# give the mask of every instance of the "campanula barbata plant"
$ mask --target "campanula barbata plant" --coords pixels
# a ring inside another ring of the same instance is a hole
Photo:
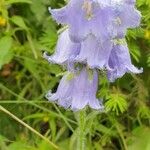
[[[46,58],[50,63],[54,63],[66,66],[67,72],[61,80],[56,93],[47,92],[46,98],[50,101],[57,103],[65,108],[70,108],[73,110],[78,110],[83,109],[86,105],[94,109],[102,110],[104,107],[101,100],[96,99],[96,93],[98,86],[98,70],[105,71],[110,82],[114,82],[116,78],[120,78],[126,73],[142,73],[143,70],[137,68],[132,64],[127,43],[125,38],[127,29],[132,28],[137,28],[140,24],[141,18],[141,14],[135,7],[135,0],[70,0],[66,6],[62,8],[58,9],[53,9],[49,8],[49,11],[56,22],[67,27],[60,35],[58,41],[56,48],[56,52],[51,56],[44,52],[44,58]],[[69,77],[71,73],[72,77],[70,79]]]

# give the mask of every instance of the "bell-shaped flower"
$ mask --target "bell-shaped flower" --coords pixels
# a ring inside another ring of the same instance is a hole
[[[112,48],[113,44],[112,40],[110,39],[103,42],[101,41],[93,35],[91,34],[92,35],[88,35],[87,39],[86,39],[82,42],[81,43],[81,48],[79,53],[75,59],[77,63],[78,62],[83,63],[89,65],[87,66],[93,69],[94,68],[102,69],[106,69],[110,66],[108,66],[108,62]]]
[[[67,65],[70,67],[71,63],[80,63],[87,64],[89,68],[95,68],[104,69],[109,67],[108,64],[109,56],[111,52],[113,44],[111,39],[102,42],[92,34],[88,35],[86,39],[80,43],[75,43],[70,40],[69,36],[68,29],[61,34],[58,40],[55,53],[51,56],[47,55],[45,52],[43,57],[49,61],[49,62],[58,64]]]
[[[110,29],[115,37],[123,38],[125,36],[127,29],[132,28],[138,27],[140,24],[141,18],[141,14],[135,7],[135,0],[114,0],[111,5],[112,5],[112,6],[114,10],[112,15],[114,19],[113,18],[112,26],[110,26]]]
[[[112,21],[112,15],[113,9],[108,5],[110,2],[110,0],[103,1],[97,0],[70,0],[68,4],[64,7],[60,9],[53,9],[49,8],[50,13],[51,13],[53,18],[59,23],[68,25],[69,27],[69,37],[70,35],[72,41],[77,42],[78,42],[85,39],[88,36],[86,35],[92,34],[101,39],[102,40],[103,40],[107,39],[110,35],[110,33],[108,29],[107,29],[110,24]]]
[[[121,44],[121,41],[119,44],[119,42],[115,44],[114,45],[110,55],[109,62],[109,67],[112,69],[107,71],[108,77],[108,78],[112,83],[115,79],[120,78],[126,73],[136,73],[134,74],[142,73],[143,71],[143,69],[138,69],[132,64],[130,55],[128,47],[126,42],[125,41],[124,39]]]
[[[58,103],[58,105],[62,106],[65,108],[71,108],[71,109],[76,111],[82,109],[87,106],[88,106],[94,109],[99,109],[99,110],[103,109],[103,107],[102,102],[97,99],[96,98],[96,94],[98,86],[98,74],[96,70],[92,71],[92,74],[90,74],[87,68],[83,67],[83,68],[80,72],[76,72],[72,73],[68,72],[61,80],[60,82],[57,90],[56,93],[47,92],[49,93],[46,96],[46,98],[50,101]]]
[[[74,60],[74,59],[78,54],[80,50],[80,44],[78,43],[74,43],[70,40],[69,36],[68,29],[66,30],[62,33],[60,35],[58,39],[58,40],[55,52],[52,56],[50,56],[45,52],[43,56],[46,59],[51,63],[60,64],[65,64]]]

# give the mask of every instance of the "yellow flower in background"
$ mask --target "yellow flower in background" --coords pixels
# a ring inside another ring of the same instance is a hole
[[[0,17],[0,26],[5,26],[6,24],[6,19],[1,16]]]
[[[43,119],[44,122],[48,122],[49,121],[49,117],[47,116],[46,115]]]
[[[145,30],[145,39],[150,39],[150,30]]]

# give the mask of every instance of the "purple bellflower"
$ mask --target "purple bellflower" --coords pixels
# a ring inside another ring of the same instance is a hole
[[[114,82],[115,80],[116,79],[121,77],[126,73],[136,73],[134,74],[142,73],[143,71],[143,69],[138,69],[132,64],[130,56],[129,51],[127,44],[124,39],[120,39],[123,40],[121,44],[121,42],[119,43],[114,44],[113,48],[110,55],[109,62],[109,66],[111,69],[112,70],[108,70],[108,77],[109,81]]]
[[[135,9],[135,5],[134,7],[135,1],[133,0],[115,0],[113,1],[109,0],[102,2],[104,1],[98,0],[70,0],[70,1],[67,6],[64,7],[60,9],[53,9],[49,8],[49,10],[52,15],[52,16],[58,23],[65,24],[69,26],[69,33],[72,41],[78,42],[86,38],[88,34],[92,34],[94,35],[102,41],[105,40],[110,37],[114,38],[115,37],[124,37],[128,28],[133,28],[138,27],[140,23],[141,15],[139,11]]]
[[[86,40],[82,41],[80,42],[82,43],[74,43],[70,40],[69,35],[68,29],[67,28],[59,37],[58,42],[57,44],[55,53],[51,56],[50,56],[45,52],[43,56],[46,59],[51,63],[61,64],[61,65],[65,64],[67,65],[72,62],[73,63],[80,63],[87,64],[89,68],[95,68],[104,69],[105,67],[108,68],[108,61],[112,48],[113,44],[111,40],[108,40],[102,43],[92,35],[89,35]]]
[[[96,70],[93,70],[93,73],[92,78],[89,74],[89,73],[85,66],[80,72],[72,73],[68,72],[61,80],[57,90],[56,93],[47,92],[46,98],[50,101],[58,103],[59,105],[64,107],[65,108],[71,108],[71,109],[76,111],[82,109],[86,106],[90,106],[91,108],[96,109],[102,110],[103,108],[102,102],[97,99],[96,100],[96,95],[98,84],[98,74]],[[69,75],[70,76],[71,74],[72,78],[70,79]]]
[[[49,10],[52,15],[52,16],[58,23],[65,24],[69,26],[69,33],[71,40],[75,42],[79,42],[87,37],[87,35],[92,34],[101,39],[102,40],[106,39],[110,36],[109,33],[108,26],[112,21],[112,10],[107,3],[109,3],[109,0],[103,1],[105,2],[98,0],[70,0],[68,4],[64,7],[60,9],[53,9],[49,8]]]
[[[68,72],[61,80],[56,92],[54,93],[48,92],[46,98],[50,101],[56,102],[57,103],[65,108],[70,108],[73,110],[78,110],[82,109],[86,106],[89,106],[94,109],[103,109],[102,103],[96,98],[96,94],[98,86],[98,74],[97,69],[101,70],[105,69],[107,73],[108,79],[111,82],[115,81],[115,79],[120,78],[126,73],[142,73],[143,69],[138,69],[132,64],[129,51],[125,38],[126,32],[128,28],[134,28],[139,26],[141,18],[141,14],[135,7],[135,0],[70,0],[68,4],[64,7],[60,9],[53,9],[49,8],[50,14],[51,12],[53,18],[59,23],[64,25],[68,25],[68,29],[61,33],[58,40],[55,53],[51,56],[44,52],[44,56],[49,62],[63,65],[67,65]],[[88,68],[92,69],[92,78],[89,72],[90,72]],[[78,64],[79,62],[81,66],[79,68],[74,64]]]
[[[52,56],[48,56],[45,52],[44,54],[44,58],[46,58],[49,62],[63,65],[64,64],[68,66],[69,70],[73,70],[74,66],[73,63],[81,63],[86,65],[90,68],[92,69],[96,68],[101,69],[106,69],[108,73],[108,77],[111,82],[118,78],[122,77],[125,73],[130,73],[128,72],[135,73],[141,73],[142,69],[138,70],[134,65],[132,65],[128,47],[127,48],[127,44],[124,39],[106,40],[103,44],[98,41],[93,35],[89,35],[86,40],[81,42],[82,43],[74,43],[70,40],[68,30],[65,30],[60,36],[56,47],[56,51]],[[119,43],[117,42],[122,41]]]
[[[58,39],[58,40],[55,52],[52,56],[50,56],[45,52],[43,56],[46,59],[51,63],[58,64],[65,64],[74,60],[74,59],[78,54],[80,50],[80,43],[74,43],[70,40],[68,32],[68,28],[67,30],[63,31],[60,35]]]
[[[79,53],[75,59],[76,63],[77,62],[83,63],[88,65],[88,67],[94,69],[92,68],[105,69],[105,68],[109,69],[108,62],[110,55],[112,49],[113,43],[111,40],[107,40],[103,42],[102,42],[93,35],[91,34],[92,35],[88,35],[88,37],[82,42],[81,43],[81,48]]]
[[[112,24],[113,25],[109,27],[113,29],[110,29],[114,35],[112,36],[116,37],[123,38],[126,34],[127,29],[130,28],[134,28],[139,26],[140,25],[141,17],[141,13],[136,9],[134,5],[135,3],[135,1],[133,0],[116,0],[112,2],[112,6],[114,10],[112,16],[114,18]]]

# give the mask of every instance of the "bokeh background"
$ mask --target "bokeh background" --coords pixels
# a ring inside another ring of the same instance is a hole
[[[56,24],[52,19],[48,11],[48,6],[55,8],[59,8],[65,5],[65,1],[61,0],[0,0],[0,150],[53,150],[57,149],[51,144],[54,143],[58,146],[60,150],[78,150],[77,145],[77,141],[79,138],[78,132],[79,128],[78,123],[79,121],[77,112],[67,111],[62,108],[48,102],[44,97],[45,93],[50,89],[55,92],[62,75],[65,71],[64,67],[50,64],[42,58],[43,51],[47,51],[51,54],[53,53],[61,26]],[[87,109],[85,116],[85,121],[83,125],[85,136],[86,150],[150,150],[150,90],[150,0],[137,0],[137,6],[143,16],[140,27],[132,30],[128,30],[127,39],[132,57],[132,61],[136,66],[144,68],[144,72],[140,75],[133,75],[127,74],[121,79],[119,79],[114,83],[109,84],[104,73],[100,75],[100,82],[97,97],[103,97],[106,110],[104,113]]]

